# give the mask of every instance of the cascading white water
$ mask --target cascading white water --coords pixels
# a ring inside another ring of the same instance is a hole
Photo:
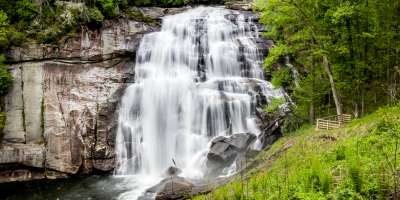
[[[259,133],[255,120],[255,97],[249,93],[250,83],[257,83],[267,98],[274,96],[281,95],[280,91],[273,90],[271,84],[263,80],[263,73],[261,68],[262,58],[258,51],[254,39],[259,36],[252,21],[238,12],[214,7],[199,7],[182,13],[163,18],[161,31],[145,35],[141,42],[137,55],[135,70],[135,83],[129,86],[126,90],[121,103],[116,149],[118,166],[115,173],[119,175],[129,175],[138,174],[147,179],[161,176],[166,169],[173,164],[173,158],[177,166],[183,170],[183,176],[194,177],[202,177],[202,160],[207,150],[209,141],[215,136],[246,132]]]

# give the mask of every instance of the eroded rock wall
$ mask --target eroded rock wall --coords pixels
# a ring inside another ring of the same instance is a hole
[[[80,32],[76,37],[66,38],[59,46],[51,45],[29,44],[11,50],[8,55],[10,62],[9,68],[13,76],[13,85],[5,100],[5,107],[7,118],[0,150],[0,182],[21,181],[38,179],[63,177],[67,175],[81,173],[91,173],[95,171],[111,171],[114,167],[114,144],[119,100],[126,86],[133,81],[135,52],[143,35],[159,28],[144,23],[123,19],[106,21],[100,30],[91,30],[87,27],[81,27]]]

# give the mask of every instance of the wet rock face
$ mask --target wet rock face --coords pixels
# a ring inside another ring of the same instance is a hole
[[[158,29],[144,23],[121,19],[106,22],[100,30],[91,30],[87,27],[83,27],[78,37],[66,39],[63,44],[58,46],[31,44],[13,49],[8,53],[9,59],[13,63],[8,67],[13,76],[13,86],[5,100],[5,108],[7,117],[4,135],[0,144],[0,182],[33,180],[46,178],[51,179],[79,173],[92,173],[96,171],[111,171],[115,165],[115,152],[114,147],[117,122],[118,104],[126,86],[134,81],[134,73],[135,53],[143,34]]]
[[[258,119],[258,124],[261,130],[261,134],[258,137],[261,143],[261,147],[262,149],[266,149],[270,147],[274,142],[282,136],[282,132],[281,132],[280,128],[283,124],[285,119],[286,118],[290,115],[291,111],[290,106],[291,108],[291,102],[285,102],[287,103],[281,105],[278,110],[274,113],[267,113],[260,109],[257,109],[256,111]]]
[[[206,164],[207,168],[207,175],[215,175],[219,174],[225,168],[229,166],[234,162],[236,158],[243,154],[249,149],[249,145],[256,140],[256,136],[251,133],[237,133],[239,134],[234,134],[228,137],[220,136],[215,138],[211,143],[210,149],[207,155],[207,160]]]

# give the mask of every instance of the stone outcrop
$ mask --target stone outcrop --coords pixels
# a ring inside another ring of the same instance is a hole
[[[159,200],[180,199],[186,199],[191,196],[191,193],[194,186],[194,184],[190,181],[182,177],[176,176],[171,176],[162,180],[161,182],[154,186],[146,190],[146,193],[155,194],[156,194],[155,200]],[[140,199],[145,199],[146,196],[145,196]]]
[[[244,2],[238,1],[229,1],[225,3],[225,7],[229,9],[244,11],[251,11],[253,8],[253,3],[251,2],[246,2],[242,1]]]
[[[13,85],[5,101],[5,108],[7,117],[4,135],[0,144],[0,182],[21,181],[48,178],[50,179],[78,173],[91,173],[97,171],[109,171],[113,169],[115,160],[114,143],[117,125],[117,112],[119,100],[127,84],[133,82],[135,53],[141,39],[145,33],[159,29],[149,24],[123,19],[117,19],[110,21],[105,21],[102,29],[92,30],[87,27],[81,26],[78,36],[66,38],[57,45],[26,44],[25,46],[14,48],[8,52],[9,68],[13,76]]]
[[[206,164],[207,168],[207,174],[212,176],[220,174],[223,169],[230,166],[235,160],[237,158],[242,154],[246,153],[247,150],[249,150],[249,146],[256,138],[255,134],[249,133],[238,133],[232,135],[228,137],[222,136],[217,137],[212,140],[211,145],[209,151],[207,155],[207,160]]]
[[[266,149],[270,147],[274,142],[282,136],[281,130],[280,129],[284,122],[285,118],[287,118],[290,114],[291,110],[290,109],[290,103],[291,105],[290,99],[287,99],[287,102],[283,104],[278,108],[276,112],[272,113],[267,113],[263,111],[263,110],[259,108],[256,110],[258,122],[258,124],[261,130],[261,134],[257,136],[260,141],[262,149]]]
[[[161,18],[166,15],[171,15],[179,13],[191,8],[190,6],[185,6],[183,7],[170,8],[152,7],[142,7],[138,8],[141,13],[145,16],[158,21],[161,21]]]

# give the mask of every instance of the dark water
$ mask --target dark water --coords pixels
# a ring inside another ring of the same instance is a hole
[[[27,182],[8,183],[0,184],[0,199],[9,200],[74,200],[78,199],[91,200],[105,200],[116,199],[120,194],[133,189],[132,187],[131,180],[127,177],[101,176],[92,176],[85,178],[74,178],[59,180],[46,180]]]

